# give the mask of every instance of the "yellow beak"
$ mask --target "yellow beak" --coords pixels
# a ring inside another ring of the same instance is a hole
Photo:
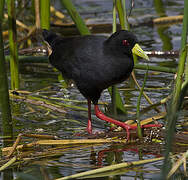
[[[132,53],[133,53],[147,60],[149,60],[149,58],[146,53],[142,50],[140,46],[136,43],[134,47],[132,49]]]

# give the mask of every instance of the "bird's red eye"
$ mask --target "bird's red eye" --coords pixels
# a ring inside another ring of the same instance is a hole
[[[130,43],[126,40],[123,40],[122,43],[124,46],[128,46],[129,44]]]

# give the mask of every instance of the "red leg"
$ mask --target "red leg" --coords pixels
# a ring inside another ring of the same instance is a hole
[[[129,130],[131,129],[135,129],[138,127],[136,126],[131,126],[124,123],[111,118],[104,115],[99,109],[98,105],[95,105],[95,113],[98,118],[102,120],[106,121],[110,123],[112,123],[116,125],[121,127],[126,130],[127,135],[127,139],[128,141],[130,137],[130,133]]]
[[[91,116],[91,101],[92,100],[88,99],[88,119],[87,130],[88,134],[92,134],[92,129]]]
[[[130,133],[129,130],[132,129],[132,130],[137,129],[137,126],[132,125],[128,125],[124,123],[111,118],[104,115],[99,109],[98,105],[95,105],[95,113],[98,118],[102,120],[106,121],[110,123],[112,123],[116,125],[121,127],[126,130],[127,135],[127,139],[128,141],[130,137]],[[142,128],[149,127],[161,127],[161,125],[159,124],[151,124],[149,125],[143,125]]]

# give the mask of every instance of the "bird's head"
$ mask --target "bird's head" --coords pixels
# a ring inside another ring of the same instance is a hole
[[[125,30],[121,30],[114,33],[107,39],[106,44],[112,48],[110,49],[114,49],[115,47],[115,51],[119,52],[123,52],[124,54],[131,55],[132,53],[137,55],[147,60],[149,60],[149,58],[146,53],[142,50],[138,43],[138,41],[136,37],[132,32]]]

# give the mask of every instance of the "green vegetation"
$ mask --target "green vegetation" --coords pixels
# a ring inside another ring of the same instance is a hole
[[[9,101],[9,99],[8,84],[6,71],[5,58],[3,48],[0,48],[0,83],[1,81],[0,90],[0,110],[2,111],[0,119],[2,119],[2,128],[3,136],[11,139],[12,135],[12,124],[11,111]],[[4,47],[3,41],[2,30],[2,25],[4,13],[4,0],[1,0],[0,3],[0,47]],[[5,145],[8,143],[4,143]]]
[[[9,37],[10,55],[10,61],[11,79],[11,89],[15,90],[18,89],[19,89],[19,73],[18,56],[17,39],[16,19],[15,8],[15,1],[11,0],[7,0],[8,15],[9,29]]]
[[[87,35],[91,34],[93,30],[99,24],[88,25],[77,10],[71,0],[61,0],[60,3],[70,17],[66,19],[66,16],[52,7],[53,2],[49,0],[34,0],[35,8],[39,8],[35,13],[35,20],[36,24],[31,24],[32,21],[28,22],[22,22],[17,19],[18,8],[15,6],[16,1],[10,0],[0,0],[0,47],[5,47],[0,49],[0,111],[0,119],[2,119],[2,132],[3,138],[12,138],[13,134],[13,125],[11,114],[11,110],[9,102],[9,95],[15,102],[15,99],[24,104],[27,108],[31,110],[28,114],[34,111],[33,109],[40,109],[41,112],[45,111],[44,116],[50,113],[50,119],[55,119],[60,120],[53,114],[58,113],[62,113],[68,125],[69,122],[64,115],[69,110],[74,110],[78,113],[86,113],[87,109],[81,105],[87,103],[84,101],[72,101],[65,98],[59,98],[55,96],[49,97],[46,95],[37,95],[41,93],[39,91],[34,95],[30,92],[19,91],[24,90],[22,84],[19,67],[22,63],[30,64],[31,68],[35,64],[44,66],[48,61],[48,56],[38,55],[19,55],[18,50],[33,48],[36,40],[41,43],[43,39],[37,39],[40,32],[35,29],[50,29],[71,34],[75,34],[75,26],[80,35]],[[130,98],[126,96],[129,89],[123,91],[115,86],[109,88],[108,90],[112,98],[112,111],[115,117],[118,116],[119,111],[125,113],[120,117],[123,121],[128,120],[133,124],[138,126],[138,136],[135,132],[136,140],[139,138],[142,144],[141,138],[145,136],[139,127],[143,124],[152,123],[156,122],[155,116],[158,115],[160,119],[166,120],[165,129],[165,133],[158,133],[163,137],[155,140],[161,143],[165,139],[165,154],[163,158],[151,159],[155,161],[164,159],[163,166],[161,173],[163,179],[169,178],[179,167],[173,167],[171,152],[173,152],[173,142],[176,136],[175,131],[177,124],[179,115],[183,109],[183,105],[188,87],[188,71],[187,52],[188,8],[188,1],[184,0],[184,6],[183,25],[181,37],[181,44],[178,65],[178,67],[162,66],[158,62],[154,64],[138,63],[137,57],[134,57],[135,66],[134,71],[130,80],[130,88],[134,89],[137,94],[130,94]],[[178,74],[172,87],[170,83],[161,88],[168,88],[168,94],[161,101],[156,103],[151,101],[152,96],[146,94],[146,92],[157,90],[150,85],[151,87],[144,89],[147,84],[147,77],[150,74],[149,69],[154,73],[159,74],[164,72],[167,73]],[[118,29],[134,30],[134,27],[130,26],[126,11],[130,9],[125,6],[127,1],[123,0],[113,0],[112,14],[113,19],[111,31],[114,32]],[[118,159],[119,161],[123,160],[117,156],[116,151],[114,157],[106,158],[106,163],[111,158],[115,160],[109,161],[114,165],[72,176],[67,178],[84,176],[89,177],[97,172],[104,173],[110,170],[130,166],[129,162],[124,164],[114,161]],[[173,44],[170,37],[165,34],[169,27],[163,21],[163,25],[156,26],[156,31],[163,44],[161,49],[167,51],[172,50]],[[166,16],[165,9],[162,0],[158,1],[154,0],[155,11],[161,21],[161,18]],[[187,152],[179,153],[179,166],[186,164]],[[126,102],[135,96],[138,102],[131,107],[124,104],[124,97]],[[10,72],[10,89],[16,92],[21,92],[21,94],[15,95],[9,94],[9,90],[7,76],[7,71]],[[151,111],[155,113],[151,118],[142,120],[142,114]],[[138,69],[146,71],[141,74],[140,82],[138,83],[136,77]],[[4,19],[4,7],[6,1],[8,20]],[[117,140],[123,147],[119,148],[117,152],[125,147],[127,142]],[[133,166],[147,162],[145,160],[141,161],[134,161]],[[119,134],[109,140],[112,146]],[[112,175],[122,174],[121,169],[117,172],[112,171]],[[80,125],[81,123],[75,119],[71,121]],[[187,146],[187,142],[175,143]],[[23,7],[19,0],[16,6]],[[10,64],[10,69],[9,71],[5,63]],[[14,158],[12,163],[18,162],[18,159]],[[107,103],[101,102],[99,103],[105,106]],[[33,152],[37,160],[38,156]],[[124,96],[121,97],[120,90]],[[103,174],[98,177],[107,176]],[[151,134],[148,133],[148,140]],[[23,20],[28,19],[23,16]],[[173,92],[169,92],[170,87]],[[163,108],[158,108],[161,104]],[[109,136],[104,135],[104,139]],[[7,39],[5,43],[3,38]],[[139,168],[134,171],[140,171]],[[49,75],[51,73],[44,72]],[[34,143],[30,146],[34,147]],[[51,23],[54,23],[51,28]],[[144,101],[141,100],[144,96]],[[73,145],[70,142],[69,146]],[[57,155],[62,155],[62,152]],[[45,90],[42,92],[45,94]],[[102,143],[106,143],[101,140]]]
[[[48,29],[49,31],[50,27],[50,0],[40,0],[40,18],[41,28],[44,29]]]

